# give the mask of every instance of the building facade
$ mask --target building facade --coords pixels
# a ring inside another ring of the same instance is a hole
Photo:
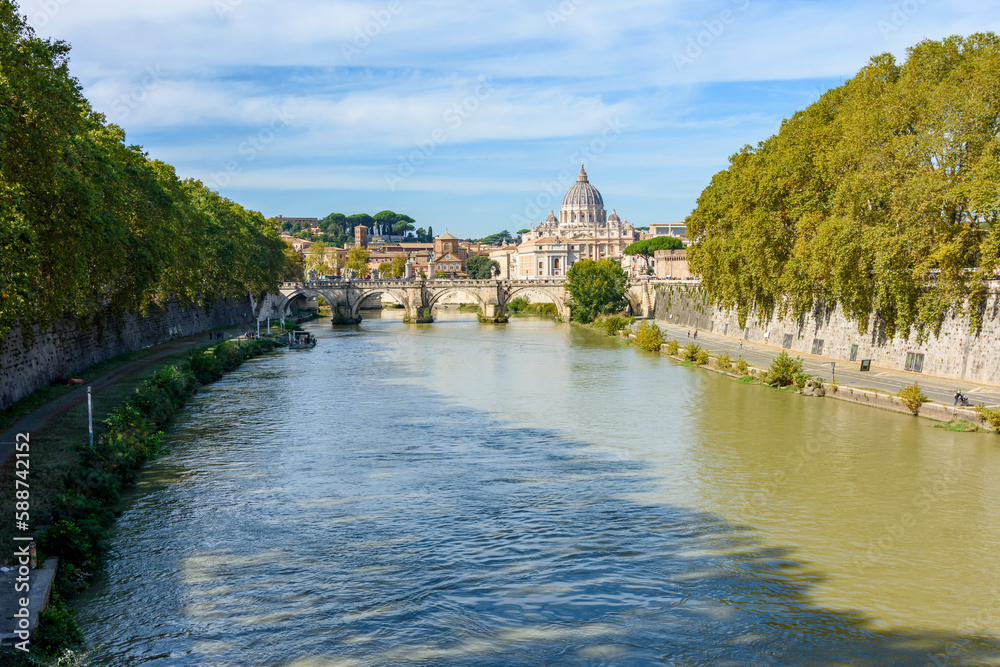
[[[518,279],[562,278],[570,267],[581,259],[605,259],[620,260],[625,248],[639,239],[639,235],[627,220],[622,220],[614,210],[608,216],[600,191],[589,182],[587,173],[582,165],[578,179],[565,194],[559,218],[553,212],[543,221],[524,234],[513,265]]]

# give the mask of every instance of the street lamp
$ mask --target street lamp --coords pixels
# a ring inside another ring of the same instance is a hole
[[[830,362],[825,362],[823,363],[828,363],[831,365],[832,369],[832,377],[831,382],[832,384],[836,384],[836,375],[835,377],[836,362],[832,361]]]

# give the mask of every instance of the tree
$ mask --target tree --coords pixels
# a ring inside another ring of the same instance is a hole
[[[356,276],[362,276],[368,274],[368,262],[370,254],[368,249],[361,246],[355,246],[348,251],[348,258],[345,268],[354,270]]]
[[[301,254],[292,247],[292,245],[286,242],[283,252],[284,261],[279,278],[283,281],[302,281],[304,277],[305,262]]]
[[[392,273],[393,277],[399,278],[404,276],[407,262],[407,257],[404,255],[396,255],[392,261]]]
[[[625,310],[627,306],[625,295],[629,285],[628,277],[619,264],[607,259],[596,260],[584,259],[576,262],[568,271],[565,286],[571,298],[572,315],[574,320],[587,323],[602,314],[609,314]]]
[[[638,241],[626,247],[623,253],[629,255],[638,255],[647,257],[652,257],[656,251],[665,249],[672,250],[683,249],[684,245],[680,238],[669,236],[655,236],[655,237]]]
[[[485,237],[480,240],[481,243],[489,245],[501,243],[511,238],[510,232],[506,230]]]
[[[305,264],[307,269],[314,269],[319,273],[324,275],[333,274],[333,269],[329,262],[327,255],[328,245],[322,242],[317,242],[310,246],[306,253]]]
[[[900,65],[891,54],[876,55],[856,76],[783,122],[779,133],[754,147],[748,145],[729,158],[729,168],[715,175],[686,222],[689,237],[694,240],[688,259],[715,305],[736,310],[740,322],[811,311],[817,304],[840,305],[864,332],[873,321],[882,336],[935,331],[947,315],[968,311],[973,328],[979,324],[987,293],[983,281],[1000,268],[1000,205],[995,191],[1000,158],[995,148],[1000,132],[1000,99],[994,93],[1000,71],[1000,38],[991,33],[922,42],[908,50],[906,62]]]
[[[469,258],[466,262],[466,269],[471,279],[491,279],[500,272],[500,264],[486,256],[478,255]]]

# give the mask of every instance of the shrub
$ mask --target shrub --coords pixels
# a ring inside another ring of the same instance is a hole
[[[613,315],[604,316],[598,320],[597,325],[605,331],[610,336],[616,335],[619,331],[628,327],[630,323],[628,316],[617,314]]]
[[[980,419],[986,423],[995,431],[1000,430],[1000,406],[993,408],[988,408],[983,404],[975,406],[975,410]]]
[[[54,657],[65,650],[84,647],[84,637],[77,626],[69,609],[61,605],[53,604],[40,613],[39,624],[33,638],[35,647],[42,656]]]
[[[903,404],[915,415],[919,414],[920,407],[929,399],[926,395],[922,393],[917,382],[912,383],[914,384],[902,387],[897,395]]]
[[[709,352],[705,349],[700,349],[695,355],[694,361],[700,365],[704,365],[708,364],[710,359]]]
[[[791,385],[796,382],[796,375],[802,373],[802,359],[797,357],[793,359],[784,350],[772,362],[767,374],[766,384],[776,387],[783,387]]]
[[[717,367],[721,370],[725,371],[729,371],[733,366],[731,358],[728,352],[723,351],[719,354],[715,362]]]
[[[679,345],[678,341],[674,339],[665,343],[667,353],[674,356],[678,355]]]
[[[697,343],[690,342],[681,350],[681,357],[687,361],[695,361],[701,348]]]
[[[738,374],[742,376],[748,375],[749,367],[745,359],[740,354],[735,363],[735,367]]]
[[[811,376],[803,372],[795,373],[794,379],[794,383],[796,387],[801,392],[805,387]]]
[[[645,321],[641,321],[636,331],[635,340],[636,344],[648,351],[659,351],[660,347],[663,343],[662,333],[659,327],[655,324]]]

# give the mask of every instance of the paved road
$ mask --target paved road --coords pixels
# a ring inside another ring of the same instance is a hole
[[[983,403],[989,406],[1000,405],[1000,387],[992,385],[973,384],[952,379],[935,377],[923,374],[888,369],[872,366],[869,372],[860,372],[860,362],[850,362],[809,354],[801,354],[804,372],[814,376],[820,376],[830,382],[833,378],[831,363],[836,362],[836,381],[839,385],[865,389],[875,389],[887,393],[896,393],[902,387],[916,381],[931,401],[951,406],[954,402],[954,391],[959,388],[967,397],[973,405]],[[741,349],[739,339],[726,337],[699,329],[697,342],[714,355],[726,350],[734,360],[740,353],[751,366],[766,368],[781,351],[780,347],[744,341]],[[656,322],[664,332],[665,340],[676,339],[683,346],[692,340],[687,336],[695,330],[661,321]]]

